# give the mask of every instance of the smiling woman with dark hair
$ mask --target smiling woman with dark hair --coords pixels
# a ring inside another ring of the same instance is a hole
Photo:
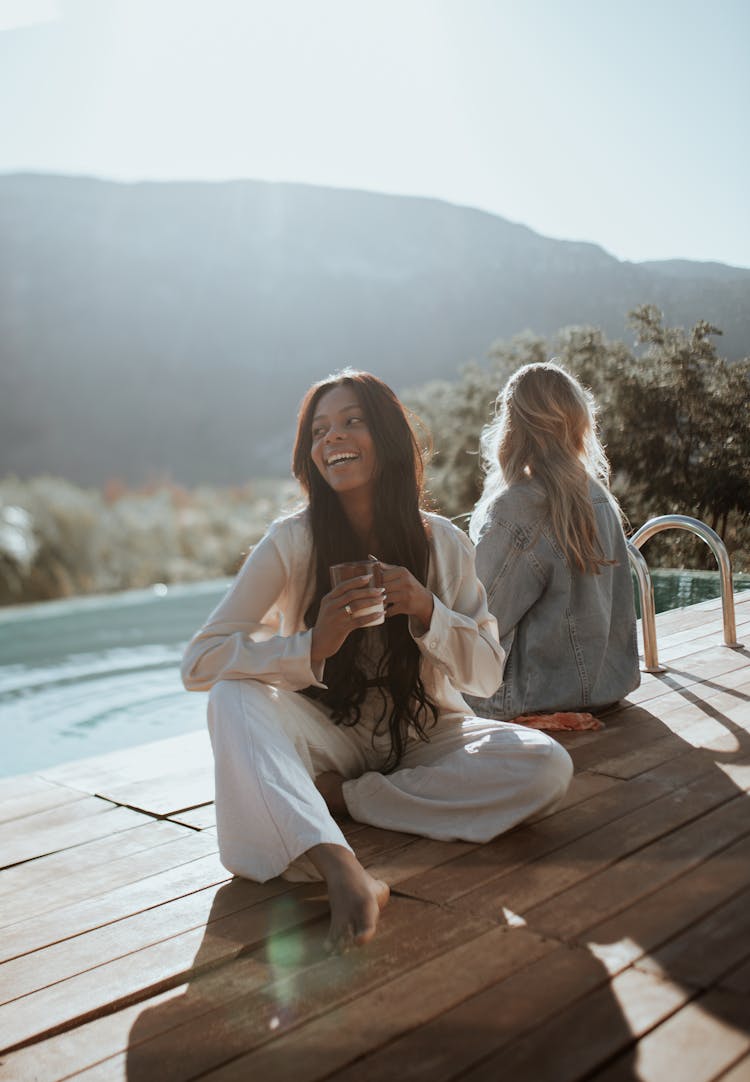
[[[386,884],[371,877],[359,862],[334,818],[347,813],[360,822],[443,840],[486,841],[556,803],[566,791],[573,770],[567,752],[545,735],[516,725],[473,717],[461,693],[490,696],[501,680],[503,655],[467,537],[447,520],[422,509],[423,464],[419,446],[402,404],[384,383],[368,373],[346,370],[311,387],[299,412],[293,467],[308,499],[304,509],[274,523],[247,560],[230,591],[186,649],[182,678],[189,690],[210,690],[209,724],[215,761],[217,825],[222,862],[232,872],[261,882],[280,874],[294,880],[324,878],[331,907],[330,947],[336,951],[371,939],[389,892]],[[366,574],[330,586],[330,567],[347,561],[369,561],[374,555],[382,571],[382,587]]]

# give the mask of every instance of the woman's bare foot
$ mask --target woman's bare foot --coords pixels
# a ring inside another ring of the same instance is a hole
[[[350,946],[362,946],[374,937],[380,914],[388,902],[390,892],[387,884],[370,876],[362,866],[352,852],[342,846],[333,844],[321,844],[310,849],[307,854],[326,881],[331,912],[331,922],[324,948],[330,953],[344,953]]]
[[[344,780],[343,776],[334,771],[327,771],[317,776],[314,782],[316,787],[323,797],[332,816],[339,818],[346,816],[348,812],[343,796],[342,784]]]

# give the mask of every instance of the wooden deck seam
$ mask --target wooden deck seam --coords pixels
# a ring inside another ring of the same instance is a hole
[[[166,813],[159,813],[149,810],[138,805],[117,801],[110,797],[104,797],[97,793],[95,795],[101,799],[105,799],[117,807],[124,808],[141,814],[154,821],[166,821],[170,820],[175,816],[205,806],[205,803],[191,806]],[[188,823],[181,823],[185,828],[195,832],[200,832],[202,828],[194,826]]]

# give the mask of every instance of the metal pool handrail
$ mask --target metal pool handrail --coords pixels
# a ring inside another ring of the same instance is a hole
[[[654,518],[645,523],[631,538],[628,544],[631,565],[635,567],[635,558],[631,550],[637,550],[639,557],[643,559],[639,551],[645,542],[657,533],[670,528],[683,529],[696,535],[708,545],[716,558],[720,574],[724,643],[728,647],[735,649],[742,647],[736,640],[736,627],[731,566],[727,550],[721,538],[711,527],[699,520],[688,516],[672,514]],[[644,591],[639,573],[636,569],[641,590],[641,602],[643,619],[644,651],[647,671],[652,671],[649,667],[651,660],[658,665],[654,623],[653,656],[650,660],[646,647],[646,621],[644,602]],[[653,591],[651,586],[651,604],[653,607]],[[650,573],[647,578],[651,584]]]
[[[648,566],[644,557],[636,546],[629,540],[627,546],[631,568],[635,573],[638,583],[641,611],[642,631],[644,650],[644,671],[652,673],[665,672],[665,667],[659,664],[655,620],[655,607],[653,585]]]

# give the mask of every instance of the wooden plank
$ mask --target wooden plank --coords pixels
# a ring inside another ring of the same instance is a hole
[[[678,735],[670,734],[646,744],[632,747],[591,763],[588,769],[606,776],[627,780],[635,778],[661,764],[670,761],[679,756],[685,754],[685,743]]]
[[[34,836],[43,832],[65,827],[69,824],[97,815],[112,811],[112,803],[80,793],[76,801],[69,803],[51,807],[23,817],[17,820],[13,819],[0,825],[0,846],[4,853],[9,844],[22,837]]]
[[[699,748],[688,747],[677,755],[652,766],[647,770],[637,775],[635,781],[652,780],[673,789],[680,788],[701,777],[723,771],[714,754]]]
[[[552,811],[546,813],[538,818],[537,823],[557,815],[576,805],[580,804],[605,791],[615,783],[612,779],[590,772],[582,771],[575,774],[565,797]]]
[[[410,1082],[445,1082],[456,1077],[473,1077],[472,1069],[483,1063],[493,1064],[486,1076],[494,1082],[506,1078],[514,1082],[522,1076],[515,1073],[524,1058],[516,1055],[512,1071],[503,1066],[506,1053],[522,1035],[531,1032],[530,1047],[533,1052],[541,1042],[547,1060],[557,1065],[557,1047],[547,1039],[537,1038],[536,1033],[544,1033],[547,1019],[553,1024],[563,1004],[575,1004],[599,990],[601,998],[600,1018],[590,1019],[591,1031],[585,1036],[590,1045],[597,1040],[597,1030],[607,1029],[611,1035],[624,1035],[622,1016],[606,984],[606,975],[592,955],[579,949],[559,947],[541,960],[433,1019],[330,1077],[337,1082],[390,1082],[395,1078],[409,1078]],[[228,1073],[216,1075],[216,1082],[227,1082],[233,1076]]]
[[[0,1059],[0,1082],[39,1082],[66,1078],[128,1047],[131,1027],[145,1009],[143,1003],[137,1002],[131,1006],[81,1025],[76,1028],[3,1055]],[[149,1008],[157,1010],[176,998],[183,997],[189,985],[181,985],[149,1000]],[[188,1019],[188,1010],[181,1014],[182,1021]],[[109,1082],[118,1077],[113,1070]]]
[[[159,847],[136,860],[129,858],[101,873],[96,888],[89,889],[93,876],[82,882],[79,877],[70,883],[71,903],[52,903],[48,911],[15,922],[0,931],[0,960],[17,957],[110,923],[121,920],[150,907],[227,879],[231,876],[221,865],[217,855],[215,839],[210,835],[202,836],[192,833],[180,842]],[[439,859],[432,850],[447,845],[368,827],[360,847],[364,859],[385,861],[391,848],[401,850],[408,843],[417,850],[408,859],[408,872],[416,860],[425,862],[425,847],[430,847],[430,859]],[[43,972],[51,973],[51,964],[43,954],[39,962]],[[28,959],[23,965],[28,981],[34,965]],[[273,893],[290,889],[291,883],[274,888]],[[8,970],[4,968],[6,986],[10,988]],[[110,887],[106,886],[108,873],[112,875]],[[72,958],[76,954],[72,948],[68,953]],[[123,934],[115,929],[115,937]]]
[[[743,1057],[725,1073],[720,1074],[720,1080],[717,1075],[717,1082],[747,1082],[750,1077],[750,1055]]]
[[[750,864],[748,862],[746,880],[749,888],[727,901],[716,910],[637,963],[641,970],[673,979],[698,989],[706,990],[750,955]]]
[[[208,827],[216,825],[216,817],[215,804],[212,802],[186,811],[170,814],[168,818],[173,821],[183,824],[198,830],[204,830]]]
[[[685,668],[676,667],[658,676],[649,676],[646,683],[651,685],[652,690],[658,689],[658,695],[650,695],[643,703],[634,697],[639,693],[634,692],[617,708],[621,710],[641,707],[657,713],[660,717],[669,712],[673,707],[690,698],[710,700],[727,696],[747,703],[748,670],[746,665],[735,666],[714,679],[707,678],[695,680],[690,679],[692,672],[689,661]]]
[[[2,979],[2,1002],[7,1003],[33,993],[40,993],[49,986],[102,966],[165,940],[173,939],[222,917],[265,901],[289,891],[289,885],[278,879],[266,884],[257,884],[239,880],[237,888],[223,894],[218,894],[216,884],[204,887],[201,879],[196,879],[196,888],[193,892],[164,902],[160,905],[49,946],[43,950],[5,962],[0,968]]]
[[[529,933],[496,928],[396,976],[393,980],[364,990],[361,995],[303,1023],[299,1028],[289,1028],[270,1044],[261,1045],[249,1058],[246,1077],[274,1079],[320,1077],[403,1031],[414,1026],[550,952],[555,945]],[[96,1071],[81,1076],[91,1082],[98,1076],[112,1081],[124,1077],[127,1046],[132,1069],[142,1081],[159,1075],[159,1063],[169,1063],[169,1078],[185,1077],[191,1069],[186,1051],[194,1042],[189,1039],[193,1018],[230,1003],[230,997],[248,994],[252,975],[241,970],[248,960],[242,959],[204,976],[184,988],[180,1002],[148,1001],[133,1038],[130,1031],[138,1012],[133,1008],[93,1022],[73,1033],[64,1034],[7,1057],[7,1069],[14,1082],[29,1082],[43,1064],[48,1077],[62,1077],[81,1070],[97,1058],[106,1059]],[[216,1046],[219,1029],[216,1022],[200,1036],[212,1031]],[[221,1050],[215,1047],[212,1062],[222,1062]],[[336,969],[337,959],[323,964]],[[444,979],[447,966],[452,980]]]
[[[17,799],[21,797],[48,791],[51,783],[33,774],[0,777],[0,802]]]
[[[248,914],[255,920],[252,929],[239,925],[240,932],[229,927],[231,921],[237,926],[236,912],[226,916],[226,909],[247,901],[237,889],[229,895],[209,889],[195,894],[181,905],[183,916],[193,926],[188,930],[169,935],[176,902],[132,919],[140,929],[147,922],[146,938],[153,935],[156,940],[135,951],[118,956],[0,1007],[0,1028],[7,1050],[69,1028],[111,1009],[141,1000],[184,982],[192,972],[228,960],[246,947],[261,940],[269,929],[269,911],[251,904],[259,892],[252,892]],[[299,920],[299,905],[292,909],[290,920]],[[275,913],[279,922],[290,910]],[[279,886],[275,884],[266,888],[266,895]],[[155,926],[160,919],[163,923],[161,929]],[[315,916],[322,909],[319,902]]]
[[[214,800],[214,782],[213,767],[212,763],[205,765],[168,773],[159,777],[113,785],[102,785],[97,788],[97,795],[119,804],[145,811],[150,815],[166,817],[187,809],[191,809]]]
[[[115,852],[111,861],[54,880],[54,890],[40,890],[37,884],[0,897],[0,927],[37,917],[54,910],[104,894],[116,888],[217,851],[216,837],[190,831],[183,831],[174,842],[165,841],[141,852],[118,857]]]
[[[612,975],[620,971],[702,919],[743,890],[750,879],[750,838],[744,838],[629,906],[626,910],[589,927],[581,934],[580,941],[595,954]],[[724,979],[732,981],[732,973]]]
[[[414,835],[401,832],[381,829],[361,824],[362,829],[351,835],[348,839],[361,863],[368,866],[381,857],[383,854],[413,845],[419,839]]]
[[[481,887],[456,897],[452,904],[463,913],[496,914],[500,920],[501,903],[513,912],[526,915],[529,911],[595,877],[614,864],[667,836],[679,827],[697,820],[707,811],[731,800],[737,791],[731,784],[712,773],[682,788],[666,794],[556,850],[553,859],[533,861],[507,873],[502,869]],[[555,903],[550,901],[549,922],[541,909],[536,915],[545,920],[545,928],[552,923]],[[733,841],[742,830],[735,825],[735,818],[744,823],[741,815],[735,814],[732,818]],[[548,933],[557,937],[560,931],[554,925]],[[675,875],[684,869],[676,866]],[[593,923],[598,919],[594,910]],[[630,781],[627,786],[638,784]]]
[[[673,668],[680,670],[690,669],[694,660],[706,653],[718,649],[730,652],[734,649],[740,653],[747,647],[750,634],[750,620],[746,619],[738,623],[737,630],[740,639],[746,646],[738,648],[727,647],[719,636],[707,634],[699,635],[698,629],[684,630],[681,634],[672,636],[663,641],[659,638],[659,662],[669,670]]]
[[[572,746],[565,742],[577,768],[594,770],[614,776],[631,777],[679,753],[682,749],[692,746],[700,746],[719,751],[734,752],[738,750],[738,736],[743,738],[750,723],[750,709],[745,701],[735,702],[722,714],[709,703],[698,699],[686,702],[680,695],[667,709],[660,708],[658,716],[640,707],[634,707],[622,712],[606,733],[590,734],[589,739]]]
[[[72,762],[41,771],[40,776],[48,780],[93,793],[106,787],[151,779],[204,766],[213,762],[208,734],[204,729],[195,732]]]
[[[685,693],[698,689],[703,685],[715,683],[721,685],[732,677],[733,672],[741,676],[745,668],[745,657],[742,651],[735,651],[720,646],[711,651],[706,651],[702,654],[673,660],[665,673],[652,676],[629,696],[634,702],[647,706],[650,701],[658,701],[662,694],[680,689]],[[642,689],[647,693],[641,698],[639,694]]]
[[[589,769],[613,777],[628,779],[633,778],[684,753],[687,747],[700,748],[707,751],[725,751],[731,754],[737,752],[737,738],[714,720],[707,720],[704,724],[693,726],[685,730],[678,735],[672,734],[640,747],[622,752],[591,765]]]
[[[720,982],[720,986],[727,991],[734,992],[741,995],[750,996],[750,962],[745,962],[724,976]]]
[[[119,921],[163,902],[224,881],[232,875],[221,865],[217,854],[212,854],[110,891],[103,895],[76,903],[0,930],[0,961],[6,961],[102,926]]]
[[[175,824],[138,817],[138,825],[127,830],[80,844],[75,848],[37,858],[32,861],[0,871],[0,897],[36,887],[42,889],[51,882],[57,883],[69,876],[74,876],[87,869],[98,867],[104,862],[144,851],[152,847],[186,835],[186,829]]]
[[[680,659],[690,656],[698,656],[709,650],[717,647],[729,650],[733,649],[724,644],[722,628],[716,629],[704,625],[697,629],[693,629],[693,634],[677,641],[667,642],[663,646],[659,645],[659,662],[668,666],[673,660]],[[739,642],[747,636],[747,621],[744,615],[736,622]]]
[[[720,701],[725,698],[747,702],[749,673],[747,666],[739,666],[714,679],[705,678],[696,682],[688,683],[678,683],[676,677],[680,676],[684,678],[689,676],[689,669],[674,670],[676,675],[673,681],[667,673],[664,677],[664,694],[642,705],[652,708],[656,707],[659,712],[669,709],[674,703],[682,701],[700,700],[711,701],[717,697]]]
[[[711,642],[715,642],[718,634],[719,641],[723,642],[723,626],[721,620],[706,619],[706,614],[701,612],[692,613],[692,609],[682,610],[679,621],[669,625],[664,622],[660,626],[657,621],[657,633],[660,656],[663,649],[683,643],[690,643],[703,635],[711,637]],[[750,626],[750,612],[747,607],[736,608],[735,617],[737,637],[740,642],[746,637]]]
[[[693,716],[699,721],[704,714],[722,721],[728,720],[726,714],[736,715],[736,719],[734,723],[745,729],[747,725],[750,700],[750,677],[746,669],[740,669],[721,677],[719,681],[703,682],[669,692],[657,701],[658,715],[677,732],[680,727],[681,718]]]
[[[617,715],[615,720],[609,722],[607,728],[603,732],[587,734],[588,739],[572,746],[566,744],[577,771],[595,769],[599,763],[620,754],[671,735],[670,731],[658,717],[641,707],[634,706]]]
[[[56,807],[84,799],[86,794],[70,788],[45,782],[40,781],[40,788],[3,800],[0,804],[0,824],[32,815]]]
[[[235,1079],[273,1079],[277,1082],[313,1082],[345,1067],[371,1051],[458,1005],[550,953],[556,946],[526,932],[498,929],[481,936],[417,967],[298,1027],[292,1029],[207,1076],[225,1082]],[[408,1063],[402,1063],[398,1078],[410,1077]],[[451,974],[451,980],[445,980],[446,971]]]
[[[711,1082],[745,1055],[750,1047],[750,1000],[725,992],[711,991],[686,1007],[639,1041],[635,1062],[633,1056],[625,1056],[596,1077],[597,1082],[632,1082],[635,1067],[640,1082],[662,1082],[666,1079],[677,1079],[681,1082]]]
[[[663,796],[666,788],[658,784],[638,783],[630,785],[612,780],[606,789],[583,802],[533,824],[523,825],[473,851],[469,855],[401,882],[398,888],[405,893],[441,904],[446,904],[488,883],[496,884],[499,878],[540,859],[589,834],[602,831],[609,824]]]
[[[748,621],[746,612],[736,615],[736,626],[738,647],[728,646],[724,641],[723,628],[704,624],[676,629],[660,636],[657,628],[657,635],[659,662],[669,668],[678,661],[684,663],[699,658],[709,651],[718,650],[740,650],[748,645]],[[643,658],[642,645],[639,649],[639,657]]]
[[[248,1031],[263,1038],[276,1029],[270,1022],[288,1007],[290,1018],[299,1019],[320,1009],[321,995],[327,1005],[350,996],[396,970],[403,971],[489,929],[488,921],[455,922],[454,915],[429,906],[429,920],[422,919],[423,904],[407,899],[394,898],[381,932],[367,950],[342,958],[326,958],[321,947],[328,926],[327,903],[323,893],[305,887],[278,899],[272,899],[188,933],[166,940],[0,1008],[0,1028],[14,1044],[45,1034],[83,1022],[103,1011],[127,1005],[134,996],[142,999],[184,981],[189,972],[216,965],[269,940],[267,948],[272,984],[238,1000],[235,1006],[212,1013],[204,1036],[195,1020],[190,1025],[189,1069],[194,1074],[201,1068],[201,1056],[219,1050],[223,1061],[232,1053],[231,1040],[239,1040],[239,1053],[245,1049]],[[168,1076],[169,1067],[160,1056],[161,1080]],[[302,936],[296,929],[307,924]]]
[[[374,877],[384,879],[393,888],[401,894],[401,883],[432,868],[478,848],[474,843],[460,842],[444,842],[420,837],[415,839],[407,846],[396,849],[363,863]]]
[[[619,776],[634,776],[638,771],[631,768],[625,773],[615,767],[631,762],[638,767],[643,760],[644,769],[680,752],[680,745],[703,746],[731,752],[737,750],[737,734],[744,735],[750,728],[750,704],[742,697],[730,697],[728,706],[721,712],[707,698],[701,698],[689,689],[683,692],[669,692],[659,702],[658,714],[641,706],[633,706],[620,710],[608,720],[608,727],[604,732],[580,734],[576,740],[566,739],[562,741],[568,749],[578,769],[590,769]],[[710,693],[717,697],[723,689],[717,688]]]
[[[3,845],[0,855],[1,866],[8,866],[62,850],[66,850],[97,838],[110,837],[118,832],[128,830],[145,822],[145,817],[140,813],[127,809],[115,807],[101,800],[101,814],[91,814],[82,819],[25,836],[9,839]]]
[[[675,681],[674,686],[670,686],[669,673],[663,675],[659,682],[664,687],[663,694],[656,699],[648,700],[652,707],[657,705],[658,713],[691,694],[709,700],[715,697],[729,696],[747,702],[747,685],[750,678],[747,665],[737,667],[726,673],[716,680],[706,679],[690,684],[680,684]],[[683,671],[682,676],[690,675]]]
[[[519,905],[512,892],[508,906],[526,917],[530,927],[542,933],[567,938],[579,936],[585,929],[626,908],[750,832],[750,819],[747,813],[747,803],[745,797],[734,800],[669,833],[624,859],[591,875],[566,890],[533,905]]]
[[[408,899],[395,898],[386,912],[381,933],[365,950],[344,957],[314,961],[324,932],[322,922],[309,928],[320,937],[312,941],[308,965],[277,968],[277,976],[273,983],[235,1002],[196,1021],[190,1029],[193,1053],[189,1063],[184,1056],[171,1057],[164,1052],[180,1047],[172,1032],[164,1042],[140,1047],[130,1057],[129,1071],[140,1079],[170,1082],[209,1070],[296,1027],[356,998],[431,959],[440,959],[453,946],[475,938],[489,929],[486,923],[457,924],[449,913]],[[108,1075],[91,1073],[88,1082]]]
[[[470,1082],[496,1082],[499,1077],[511,1078],[516,1082],[575,1082],[630,1045],[655,1025],[672,1015],[687,999],[688,993],[679,986],[630,969],[614,979],[612,983],[565,1009],[545,1024],[507,1047],[461,1077]],[[683,1080],[684,1076],[677,1071],[660,1076],[660,1082],[670,1078]]]
[[[642,674],[641,686],[628,694],[628,701],[634,704],[646,704],[651,700],[657,699],[666,692],[681,688],[687,688],[723,677],[737,670],[743,669],[747,662],[742,650],[731,650],[725,647],[718,646],[699,655],[685,658],[685,665],[680,665],[680,659],[675,659],[671,662],[667,672],[660,674]]]

